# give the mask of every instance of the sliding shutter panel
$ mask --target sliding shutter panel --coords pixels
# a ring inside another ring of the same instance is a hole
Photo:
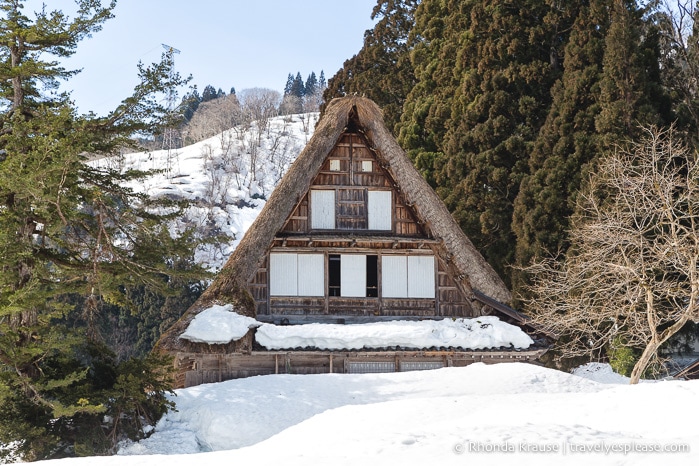
[[[324,296],[325,284],[325,277],[324,266],[325,260],[323,254],[298,254],[298,296]]]
[[[408,256],[407,270],[408,292],[408,297],[413,298],[435,298],[435,281],[434,256]]]
[[[297,270],[297,254],[279,253],[272,253],[270,256],[270,296],[296,296],[298,292],[297,284],[298,280]]]
[[[341,255],[341,297],[366,297],[366,255]]]
[[[407,256],[399,256],[383,255],[381,259],[382,296],[388,298],[403,298],[408,297],[407,288]]]

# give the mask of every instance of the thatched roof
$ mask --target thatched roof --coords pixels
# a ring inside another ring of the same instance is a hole
[[[433,190],[417,171],[384,124],[380,108],[370,99],[354,96],[334,99],[330,102],[311,139],[273,192],[265,206],[215,280],[200,298],[161,339],[159,346],[164,349],[177,350],[185,344],[177,339],[197,314],[214,303],[232,303],[239,314],[255,317],[255,303],[246,288],[247,281],[255,272],[268,251],[276,234],[282,229],[286,220],[308,189],[327,156],[348,126],[356,126],[366,137],[378,160],[400,187],[406,203],[411,206],[419,220],[426,225],[434,238],[441,239],[454,265],[463,277],[464,287],[476,290],[505,304],[511,300],[511,294],[501,279],[468,239]]]

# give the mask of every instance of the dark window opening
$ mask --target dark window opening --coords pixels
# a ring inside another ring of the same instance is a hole
[[[341,270],[340,255],[329,255],[328,274],[328,296],[341,296]]]
[[[366,297],[378,297],[378,256],[374,255],[368,255],[366,258]]]

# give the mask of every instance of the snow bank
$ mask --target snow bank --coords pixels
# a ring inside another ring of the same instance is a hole
[[[213,466],[249,463],[260,465],[299,465],[322,464],[345,465],[380,464],[408,466],[429,464],[452,465],[491,465],[514,464],[525,466],[564,465],[694,465],[699,461],[699,441],[695,425],[698,414],[699,381],[672,381],[638,385],[598,383],[572,374],[521,363],[486,364],[478,363],[462,368],[446,368],[432,371],[380,374],[269,375],[198,386],[177,391],[177,412],[168,413],[150,438],[122,448],[119,455],[211,452],[195,457],[185,455],[93,458],[86,460],[62,460],[61,465],[134,466],[159,464],[186,466],[198,461]],[[650,447],[669,448],[689,446],[689,450],[674,452],[627,452],[605,448]],[[682,408],[682,415],[667,407],[667,400]],[[553,448],[546,453],[525,450],[534,447]]]
[[[333,324],[311,324],[288,326],[263,325],[256,331],[256,340],[267,349],[288,349],[300,347],[311,347],[330,350],[397,347],[412,348],[451,347],[457,348],[481,349],[505,347],[526,348],[533,343],[532,339],[519,328],[501,321],[492,315],[473,319],[454,319],[415,321],[393,321],[351,325]]]
[[[630,379],[627,377],[615,372],[609,364],[591,362],[575,368],[572,372],[575,375],[601,383],[610,384],[629,384]]]
[[[249,329],[259,326],[259,322],[252,318],[240,315],[232,311],[233,307],[230,303],[224,306],[216,305],[206,309],[197,315],[191,322],[186,330],[180,337],[195,342],[215,344],[225,344],[235,340],[241,339],[247,333]]]

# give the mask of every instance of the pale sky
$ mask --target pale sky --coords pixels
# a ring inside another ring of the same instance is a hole
[[[346,60],[358,52],[362,46],[364,31],[372,27],[371,12],[378,0],[118,0],[114,18],[106,22],[102,30],[79,44],[77,53],[65,64],[68,69],[83,68],[82,72],[66,84],[82,114],[91,110],[103,116],[129,94],[136,82],[138,60],[149,63],[159,60],[164,43],[181,51],[175,58],[176,68],[183,76],[191,74],[200,94],[208,83],[228,93],[233,86],[238,92],[245,88],[262,87],[283,91],[288,74],[300,72],[304,80],[313,70],[318,76],[323,69],[327,79],[333,76]],[[66,0],[43,0],[48,9],[60,9],[69,14],[73,2]],[[35,10],[42,0],[25,0],[24,5]]]

